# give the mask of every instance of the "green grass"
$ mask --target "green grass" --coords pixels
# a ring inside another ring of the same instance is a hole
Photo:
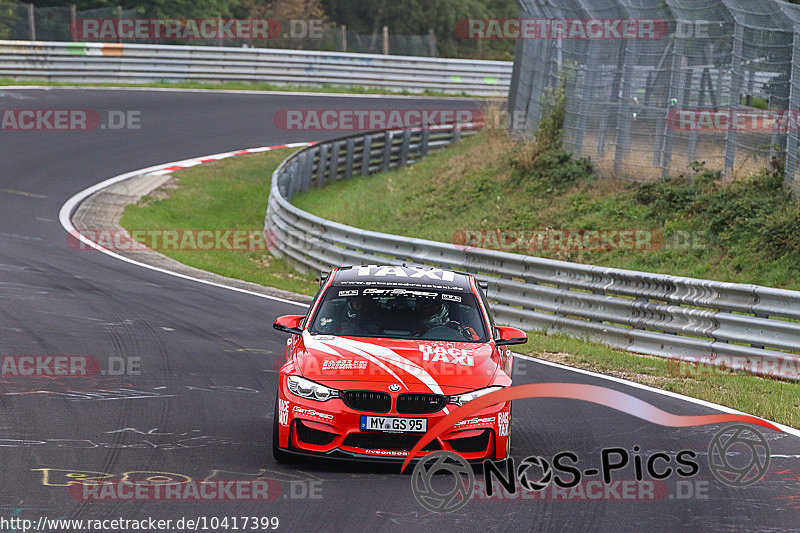
[[[126,208],[121,220],[122,226],[129,230],[188,229],[232,229],[261,230],[264,224],[271,173],[294,150],[288,149],[236,157],[175,172],[180,187],[173,189],[162,189],[152,196],[144,196],[138,205],[131,205]],[[222,275],[312,296],[319,287],[314,275],[300,275],[286,260],[275,258],[268,250],[240,251],[212,250],[169,250],[162,253],[185,264]]]
[[[793,427],[800,427],[800,384],[748,375],[715,373],[701,367],[684,366],[683,373],[678,363],[661,358],[636,355],[595,343],[562,335],[547,335],[540,332],[529,332],[528,344],[514,347],[517,352],[575,367],[614,376],[723,405]]]
[[[781,187],[781,178],[767,173],[737,181],[725,188],[716,183],[715,174],[700,168],[696,176],[683,176],[645,186],[619,180],[590,175],[588,162],[571,159],[568,154],[546,152],[532,163],[528,147],[491,132],[482,132],[456,145],[437,151],[413,166],[384,173],[343,181],[296,196],[294,205],[328,219],[362,228],[438,241],[464,243],[465,230],[540,230],[549,228],[564,230],[652,230],[674,245],[651,250],[537,250],[506,248],[480,238],[474,245],[574,262],[716,280],[800,290],[800,206],[790,201]]]
[[[404,95],[466,98],[471,96],[464,93],[459,94],[445,93],[439,91],[427,90],[420,92],[413,92],[406,90],[392,90],[354,86],[333,86],[329,85],[315,86],[291,85],[280,85],[268,83],[230,82],[217,83],[205,82],[169,82],[165,81],[157,82],[131,83],[64,82],[44,80],[18,80],[5,78],[0,80],[0,87],[7,86],[37,86],[70,87],[74,86],[89,87],[137,87],[188,89],[237,90],[266,91],[282,91],[332,93],[366,94]]]

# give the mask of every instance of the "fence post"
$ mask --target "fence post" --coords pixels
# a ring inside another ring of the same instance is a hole
[[[346,154],[344,174],[345,179],[352,177],[353,173],[354,158],[355,142],[353,138],[348,138],[346,144]]]
[[[321,187],[325,185],[326,181],[325,175],[327,170],[328,164],[329,145],[325,143],[320,146],[319,157],[317,168],[317,172],[316,187]]]
[[[390,131],[386,131],[384,137],[383,160],[381,164],[381,169],[385,171],[390,169],[391,161],[391,156],[394,136],[394,132]]]
[[[367,177],[370,173],[370,161],[371,155],[372,135],[366,135],[364,139],[362,151],[361,174]]]
[[[733,46],[731,74],[731,84],[729,98],[729,116],[734,118],[734,114],[738,112],[742,82],[742,60],[744,31],[744,27],[740,20],[735,20],[735,26]],[[729,127],[726,132],[725,169],[725,180],[731,180],[735,160],[736,144],[736,135],[735,128]]]
[[[347,26],[345,25],[341,25],[340,29],[341,35],[341,51],[346,52],[347,50]]]
[[[398,166],[406,166],[408,161],[410,141],[411,141],[411,130],[404,130],[403,135],[401,149],[400,154],[400,158]]]
[[[712,81],[708,67],[704,67],[700,75],[699,86],[698,109],[700,110],[704,109],[705,101],[706,82],[708,82],[709,88]],[[691,164],[696,160],[698,140],[698,128],[695,124],[691,130],[689,139],[687,164]],[[707,64],[707,60],[704,59],[704,64]]]
[[[341,148],[341,142],[335,142],[332,146],[330,154],[329,175],[329,181],[336,181],[339,177],[339,173],[338,169],[339,165],[339,159]]]
[[[793,43],[792,62],[790,82],[790,91],[786,124],[797,124],[800,119],[797,114],[800,110],[800,27],[795,26],[793,37]],[[800,194],[800,183],[797,179],[798,145],[798,126],[787,127],[787,134],[785,158],[785,171],[784,175],[785,183],[790,189],[793,197],[797,199]]]
[[[421,137],[420,146],[420,158],[425,157],[428,153],[429,146],[430,132],[429,128],[427,126],[423,128]]]
[[[431,27],[428,32],[428,39],[429,57],[437,57],[436,48],[436,38],[434,30]]]
[[[631,92],[633,69],[631,64],[632,60],[629,56],[629,46],[628,41],[625,41],[622,47],[621,60],[623,71],[620,87],[619,123],[615,149],[614,174],[619,175],[622,169],[622,165],[628,154],[630,148],[631,136],[631,124],[632,120],[630,107],[631,101]]]
[[[684,48],[684,40],[676,35],[674,42],[673,49],[673,55],[670,68],[668,95],[667,113],[664,118],[663,135],[663,142],[660,159],[661,173],[662,178],[667,177],[669,173],[672,155],[674,132],[670,126],[669,115],[670,111],[677,111],[685,105],[686,95],[689,91],[688,87],[684,86],[683,94],[677,105],[673,107],[673,100],[678,100],[675,96],[675,91],[682,85],[681,81],[682,71],[682,60]],[[691,82],[691,79],[687,77],[685,80]]]
[[[35,16],[35,9],[34,4],[31,3],[27,5],[28,9],[28,18],[29,34],[30,40],[35,41],[36,39]]]
[[[388,26],[383,26],[383,52],[384,56],[389,54],[389,31]]]
[[[116,6],[116,12],[117,18],[118,20],[122,19],[123,13],[123,11],[121,5]],[[122,37],[118,35],[117,40],[118,43],[122,43]]]
[[[320,150],[312,148],[303,151],[301,156],[302,160],[300,165],[302,182],[301,190],[304,191],[310,190],[312,186],[313,170],[315,154]]]

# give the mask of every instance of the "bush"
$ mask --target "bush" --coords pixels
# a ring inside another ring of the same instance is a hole
[[[720,245],[728,249],[757,250],[772,258],[787,256],[800,258],[800,208],[793,202],[783,184],[783,172],[780,166],[774,165],[758,174],[727,184],[720,183],[721,173],[707,169],[701,164],[697,163],[693,166],[695,174],[667,178],[638,186],[634,196],[635,200],[650,209],[649,215],[663,223],[680,219],[686,224],[696,229],[706,231]]]
[[[593,171],[591,161],[586,158],[574,158],[572,154],[565,152],[561,149],[562,129],[566,111],[565,81],[562,75],[561,81],[555,89],[547,93],[542,103],[543,114],[540,120],[532,142],[522,143],[510,160],[510,164],[517,172],[517,181],[527,183],[529,189],[539,189],[543,187],[549,191],[571,185],[591,177]]]

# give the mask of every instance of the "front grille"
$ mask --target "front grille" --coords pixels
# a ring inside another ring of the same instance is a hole
[[[335,438],[337,434],[319,430],[306,426],[302,421],[298,420],[296,423],[296,433],[298,440],[304,443],[314,445],[318,445],[322,446],[331,444]]]
[[[394,434],[388,433],[352,433],[344,439],[343,445],[356,448],[398,451],[410,451],[423,435]],[[434,440],[423,448],[424,451],[433,451],[442,449],[437,440]]]
[[[397,412],[403,414],[430,414],[441,410],[446,404],[447,400],[445,396],[433,394],[402,394],[397,397],[396,406]]]
[[[448,439],[447,442],[456,452],[463,453],[475,453],[485,451],[488,447],[491,431],[487,429],[477,436],[472,437]]]
[[[341,393],[344,402],[349,408],[360,411],[379,413],[386,413],[390,411],[392,402],[391,397],[388,393],[373,391],[345,391]]]

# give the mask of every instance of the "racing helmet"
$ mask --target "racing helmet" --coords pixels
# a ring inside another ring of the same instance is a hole
[[[421,313],[423,324],[428,328],[445,325],[448,321],[449,315],[449,311],[447,305],[441,302],[433,302],[422,306]]]
[[[351,298],[347,302],[345,311],[348,318],[352,320],[367,316],[373,311],[375,306],[372,298],[362,296],[362,297]]]

